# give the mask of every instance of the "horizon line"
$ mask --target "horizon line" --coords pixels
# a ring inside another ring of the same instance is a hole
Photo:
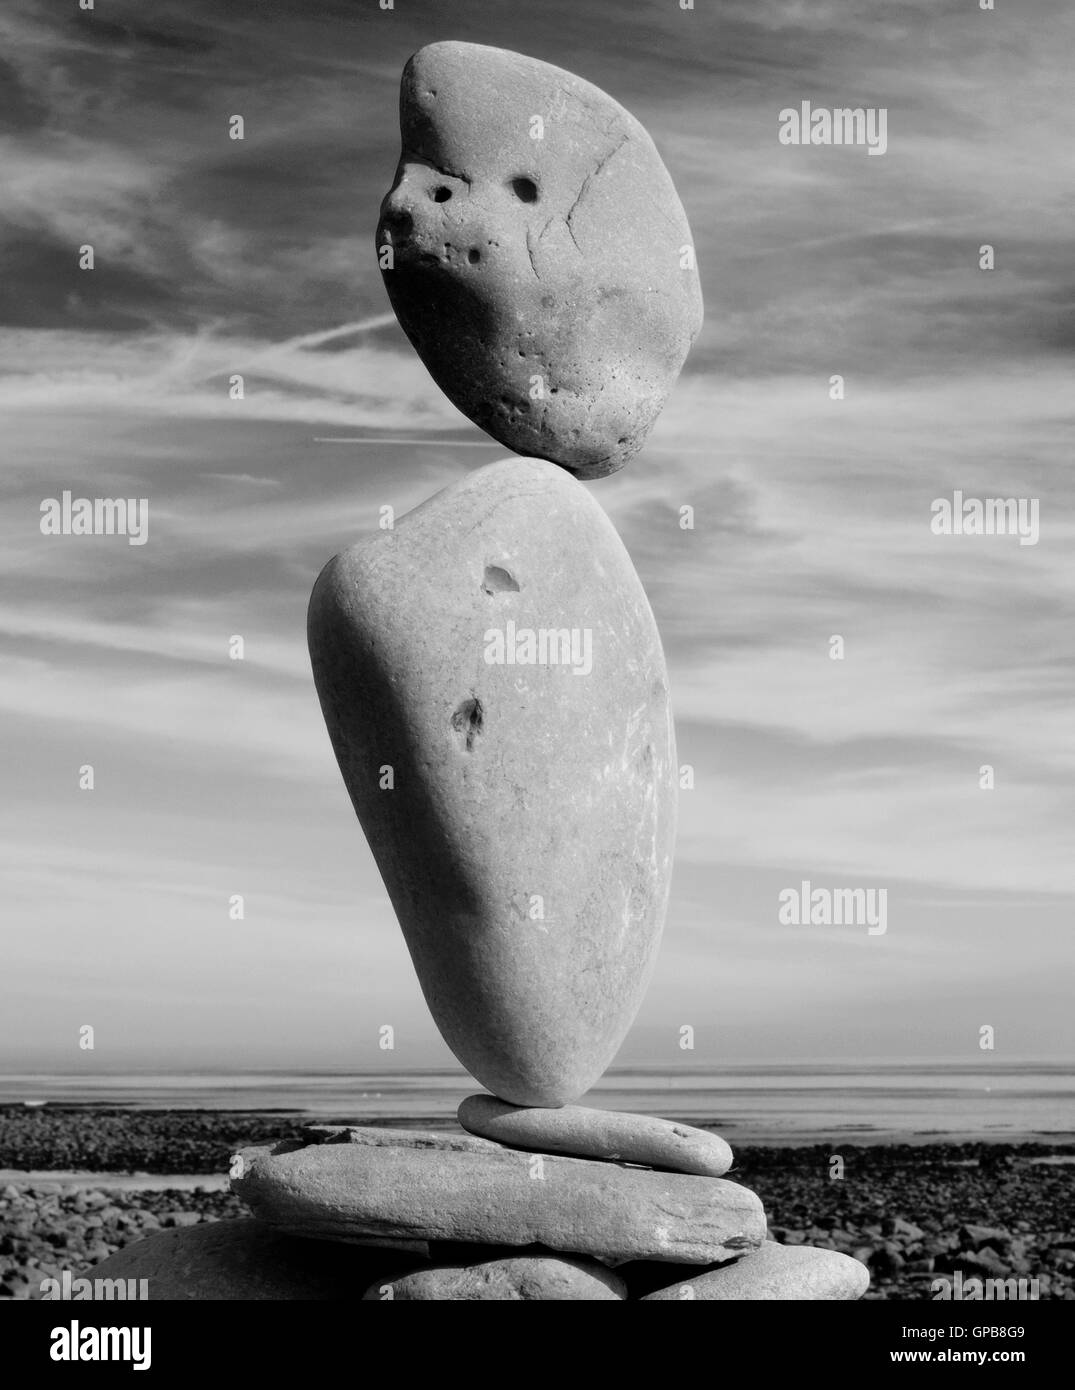
[[[674,1075],[719,1072],[793,1072],[822,1068],[849,1071],[870,1069],[917,1070],[928,1068],[990,1072],[1012,1068],[1075,1069],[1075,1058],[1048,1058],[1033,1056],[980,1062],[962,1057],[933,1056],[926,1058],[872,1058],[849,1060],[822,1057],[792,1062],[761,1061],[728,1063],[701,1061],[672,1065],[657,1063],[625,1064],[608,1068],[590,1089],[596,1089],[605,1078],[635,1074]],[[212,1078],[307,1077],[424,1076],[455,1077],[481,1084],[461,1067],[439,1066],[417,1066],[372,1068],[296,1067],[279,1066],[233,1069],[220,1066],[173,1068],[166,1066],[131,1067],[106,1072],[42,1070],[10,1071],[0,1068],[0,1080],[69,1078],[104,1081],[127,1077]]]

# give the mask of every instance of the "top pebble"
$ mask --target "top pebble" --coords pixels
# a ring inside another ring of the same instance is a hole
[[[401,156],[392,188],[383,203],[376,237],[380,264],[396,316],[438,385],[471,420],[514,452],[558,463],[582,480],[616,472],[644,444],[702,324],[702,299],[690,230],[675,188],[648,134],[636,119],[600,89],[557,67],[509,51],[456,41],[425,46],[409,60],[403,73],[400,98]]]

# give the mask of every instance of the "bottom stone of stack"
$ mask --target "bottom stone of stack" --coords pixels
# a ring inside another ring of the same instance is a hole
[[[848,1300],[860,1298],[869,1283],[869,1272],[858,1261],[834,1251],[804,1246],[784,1247],[771,1242],[738,1260],[707,1269],[646,1261],[627,1262],[611,1269],[598,1262],[535,1249],[520,1253],[479,1246],[432,1245],[425,1260],[412,1253],[284,1236],[256,1220],[240,1219],[158,1233],[117,1252],[90,1271],[103,1299],[115,1297],[115,1280],[145,1280],[144,1292],[150,1301],[617,1301]]]
[[[286,1236],[253,1219],[235,1219],[157,1233],[117,1251],[88,1272],[96,1282],[95,1298],[115,1298],[115,1285],[104,1281],[147,1281],[143,1287],[134,1286],[138,1296],[153,1301],[293,1301],[360,1300],[372,1281],[392,1279],[413,1269],[417,1259],[413,1253],[388,1251],[382,1247],[339,1246]]]

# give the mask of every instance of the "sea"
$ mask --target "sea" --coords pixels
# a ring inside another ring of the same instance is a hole
[[[830,1065],[739,1067],[620,1068],[611,1070],[583,1100],[588,1105],[704,1124],[741,1143],[815,1143],[842,1136],[848,1142],[943,1142],[1040,1140],[1057,1143],[1075,1141],[1075,1068],[1068,1064],[972,1065],[939,1063],[851,1067]],[[0,1076],[0,1105],[283,1113],[344,1123],[390,1122],[450,1124],[460,1099],[479,1088],[463,1071],[448,1068],[428,1071],[335,1072],[149,1073],[62,1075],[11,1074]]]

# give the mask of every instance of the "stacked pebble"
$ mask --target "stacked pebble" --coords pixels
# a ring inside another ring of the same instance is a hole
[[[129,1247],[96,1268],[97,1278],[149,1279],[150,1298],[317,1299],[349,1297],[372,1301],[856,1300],[869,1284],[869,1271],[858,1260],[833,1250],[768,1242],[762,1205],[753,1192],[724,1178],[733,1161],[729,1146],[715,1134],[661,1119],[571,1106],[555,1109],[517,1108],[488,1095],[474,1095],[460,1106],[461,1134],[340,1126],[312,1126],[302,1139],[244,1149],[233,1160],[232,1187],[256,1218],[167,1233]]]
[[[671,874],[678,775],[668,681],[654,616],[625,546],[582,482],[618,470],[643,444],[701,324],[701,296],[688,224],[672,183],[646,131],[609,96],[559,68],[484,46],[439,42],[414,55],[402,75],[400,162],[377,228],[378,257],[396,315],[438,384],[472,420],[521,455],[471,473],[377,536],[332,559],[314,586],[307,625],[315,682],[341,772],[388,889],[433,1017],[454,1054],[493,1094],[464,1101],[459,1136],[357,1128],[327,1130],[236,1155],[232,1181],[256,1223],[127,1251],[102,1267],[158,1282],[154,1296],[211,1297],[208,1286],[287,1283],[298,1260],[294,1297],[319,1296],[310,1240],[353,1247],[350,1280],[375,1272],[365,1299],[446,1300],[858,1298],[869,1281],[864,1266],[839,1252],[767,1244],[763,1208],[754,1193],[724,1178],[733,1156],[720,1138],[670,1122],[571,1106],[609,1066],[641,1002],[660,942]]]
[[[598,478],[619,469],[639,450],[656,419],[702,324],[702,298],[689,225],[673,183],[649,135],[637,120],[605,92],[561,68],[518,54],[474,43],[442,42],[423,47],[405,66],[400,93],[401,154],[393,186],[382,204],[375,245],[385,284],[398,319],[435,381],[465,415],[517,454],[550,459],[581,478]]]
[[[783,1247],[767,1240],[762,1204],[751,1191],[724,1178],[734,1159],[729,1146],[717,1135],[662,1119],[572,1106],[550,1109],[516,1107],[488,1095],[473,1095],[458,1108],[459,1124],[474,1137],[345,1127],[312,1130],[310,1145],[247,1149],[239,1156],[233,1186],[257,1217],[292,1235],[361,1243],[373,1236],[420,1244],[409,1251],[423,1258],[414,1268],[373,1281],[365,1300],[473,1300],[856,1299],[870,1283],[867,1267],[848,1255],[807,1246]],[[446,1258],[445,1241],[460,1247],[454,1259]]]

